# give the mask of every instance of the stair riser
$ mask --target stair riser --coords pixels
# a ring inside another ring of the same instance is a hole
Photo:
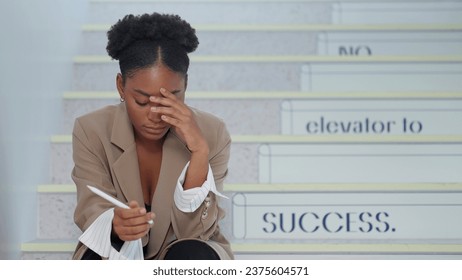
[[[361,255],[355,254],[341,254],[321,253],[289,254],[274,254],[270,253],[266,254],[256,252],[258,253],[253,253],[235,254],[235,259],[238,260],[461,260],[461,255],[446,255],[444,254],[440,255],[436,254],[418,255],[392,254],[383,255],[373,254],[365,254]],[[72,257],[72,253],[49,253],[27,252],[22,254],[22,259],[27,260],[70,260]]]
[[[282,55],[286,54],[297,55],[311,55],[316,54],[316,32],[295,32],[285,31],[281,32],[271,31],[249,31],[245,32],[227,31],[197,31],[197,35],[199,39],[199,46],[194,53],[196,55]],[[106,49],[107,39],[105,32],[85,32],[82,41],[81,54],[88,55],[107,55]]]
[[[192,61],[188,73],[188,89],[194,91],[204,90],[229,91],[257,91],[300,90],[300,81],[302,62],[289,63],[283,62],[279,63],[265,62],[261,63],[247,62],[196,62]],[[74,66],[73,90],[115,90],[115,80],[116,76],[120,71],[117,63],[111,63],[79,63]]]
[[[211,113],[222,119],[226,124],[229,132],[235,135],[254,134],[280,134],[280,107],[283,101],[280,99],[243,99],[239,100],[203,99],[187,99],[186,102],[189,106]],[[63,105],[63,111],[62,132],[66,134],[72,133],[75,118],[91,111],[96,110],[105,106],[119,103],[119,99],[101,99],[95,100],[91,99],[89,100],[67,100]]]
[[[462,70],[462,64],[459,57],[452,58],[446,62],[443,58],[427,61],[425,57],[404,60],[395,57],[384,60],[369,60],[362,62],[360,58],[355,58],[351,61],[326,60],[322,62],[301,61],[285,62],[214,62],[193,61],[189,70],[188,89],[192,91],[290,91],[339,92],[358,91],[381,92],[388,91],[392,92],[419,91],[435,92],[440,91],[460,91],[462,84],[460,77]],[[117,63],[79,63],[75,65],[74,90],[115,90],[115,77],[119,70]]]
[[[72,252],[59,253],[49,252],[43,252],[45,253],[39,252],[23,252],[21,255],[21,259],[24,260],[72,260]]]
[[[229,173],[227,178],[227,182],[232,183],[256,183],[258,180],[258,148],[259,144],[239,144],[237,143],[232,145],[231,152],[231,156],[229,164]],[[73,167],[72,154],[72,148],[71,144],[53,144],[51,148],[51,182],[54,184],[65,184],[72,183],[71,176],[71,172]]]
[[[39,193],[39,228],[38,239],[54,239],[73,240],[77,241],[79,237],[82,233],[78,227],[74,224],[74,212],[76,205],[76,193]],[[231,200],[222,199],[221,204],[227,214],[225,218],[221,221],[222,225],[221,228],[223,233],[227,236],[232,236],[232,229],[231,225],[232,221],[231,216]]]
[[[92,3],[89,12],[89,23],[115,23],[119,19],[128,14],[133,14],[135,15],[154,12],[163,13],[176,14],[181,16],[185,20],[192,24],[208,24],[212,23],[243,24],[265,24],[272,23],[276,24],[285,23],[327,23],[331,22],[332,14],[332,4],[328,3],[304,2],[270,2],[260,1],[256,2],[252,1],[247,2],[243,1],[229,2],[219,1],[215,3],[211,2],[199,2],[177,1],[171,2],[163,1],[165,2],[151,3],[147,2],[141,3],[132,3],[128,2],[122,3]]]
[[[39,221],[39,231],[38,238],[49,239],[77,239],[81,233],[79,228],[75,225],[73,216],[76,203],[76,193],[43,193],[38,195],[39,201],[39,209],[38,213]]]

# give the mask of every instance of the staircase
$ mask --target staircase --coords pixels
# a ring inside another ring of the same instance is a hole
[[[49,184],[38,186],[38,238],[22,245],[22,259],[70,259],[80,232],[73,222],[75,188],[70,177],[72,166],[71,131],[75,117],[104,106],[119,103],[114,80],[119,66],[105,54],[106,30],[124,15],[156,12],[178,14],[197,29],[200,45],[191,58],[186,102],[190,105],[222,117],[234,139],[225,190],[230,199],[222,202],[227,214],[221,226],[230,240],[238,259],[376,259],[419,258],[462,259],[462,222],[455,215],[462,210],[462,127],[462,4],[458,1],[319,1],[314,0],[232,1],[126,1],[94,0],[89,2],[88,23],[82,27],[81,55],[74,58],[74,86],[63,94],[63,128],[49,139],[52,148]]]

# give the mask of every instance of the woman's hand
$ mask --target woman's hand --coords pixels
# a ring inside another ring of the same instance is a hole
[[[123,241],[129,241],[136,240],[146,235],[152,226],[149,221],[154,219],[155,216],[154,213],[147,213],[145,208],[141,208],[136,201],[131,201],[129,204],[130,209],[126,209],[118,207],[114,208],[113,228],[113,232]]]
[[[161,105],[162,106],[157,106],[151,107],[151,111],[154,113],[160,114],[162,120],[172,126],[177,135],[184,141],[188,149],[193,153],[203,153],[208,155],[209,149],[208,145],[198,125],[190,108],[180,99],[170,92],[161,87],[160,92],[162,96],[150,96],[150,102]]]

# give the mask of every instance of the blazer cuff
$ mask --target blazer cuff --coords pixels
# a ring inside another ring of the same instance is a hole
[[[219,196],[227,199],[227,197],[220,193],[216,188],[215,182],[212,170],[209,164],[209,168],[206,181],[199,187],[195,187],[190,189],[184,190],[183,185],[188,167],[190,162],[188,162],[181,173],[178,179],[174,195],[174,199],[176,207],[183,212],[190,213],[196,211],[200,206],[203,202],[207,196],[210,191]]]

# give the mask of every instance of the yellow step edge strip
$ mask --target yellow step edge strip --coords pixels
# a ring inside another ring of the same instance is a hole
[[[233,143],[238,144],[248,143],[261,144],[293,144],[314,143],[318,144],[335,143],[343,144],[352,143],[362,143],[366,144],[371,143],[462,143],[462,135],[411,135],[407,136],[397,135],[384,135],[380,136],[372,135],[335,135],[327,136],[291,135],[233,135],[231,136]],[[72,135],[53,135],[51,138],[51,142],[55,144],[70,144],[72,140]]]
[[[187,91],[186,96],[187,99],[287,99],[292,98],[297,99],[319,99],[352,98],[383,99],[403,99],[407,98],[418,99],[425,99],[429,98],[434,99],[443,99],[462,98],[462,92],[321,92],[279,91],[272,92],[264,91],[238,91],[234,92],[230,91],[215,91],[205,92]],[[67,100],[82,99],[118,99],[120,95],[115,91],[74,91],[70,92],[65,92],[62,97]]]
[[[185,3],[190,2],[195,3],[199,3],[204,2],[209,3],[238,2],[236,3],[243,2],[283,2],[288,0],[90,0],[91,3],[100,3],[98,2],[105,3],[131,3],[129,4],[138,3],[162,3],[166,2],[173,3],[177,2]],[[320,0],[289,0],[292,2],[317,2]],[[338,0],[335,2],[340,1],[346,1],[344,0]],[[327,1],[335,1],[333,0],[324,0]],[[355,0],[358,1],[366,1],[364,0]],[[392,1],[394,0],[390,0],[388,1]]]
[[[305,243],[285,244],[278,243],[264,244],[231,243],[232,251],[238,254],[241,253],[305,253],[309,254],[324,253],[397,253],[401,254],[405,253],[414,254],[462,254],[462,244],[331,244],[327,243],[319,244],[309,244]],[[26,252],[73,252],[77,243],[71,242],[30,242],[21,244],[21,251]]]
[[[318,135],[314,136],[304,135],[232,135],[232,139],[234,143],[253,143],[276,144],[317,143],[321,144],[328,143],[338,143],[342,144],[347,143],[423,143],[430,143],[439,142],[443,143],[454,142],[462,142],[462,135],[443,135],[439,136],[429,135],[409,136],[395,135],[384,135],[380,136],[372,135],[360,135],[362,136],[354,135],[338,135],[322,136]]]
[[[451,184],[441,183],[441,184],[407,183],[385,184],[367,183],[361,184],[224,184],[224,191],[231,192],[390,192],[417,191],[421,192],[426,191],[435,192],[462,191],[462,183],[458,184]]]
[[[137,3],[189,3],[235,3],[247,2],[260,3],[258,2],[265,3],[269,3],[273,2],[276,3],[293,2],[302,3],[319,2],[336,3],[341,2],[339,3],[346,2],[352,2],[351,0],[289,0],[291,1],[283,0],[90,0],[90,3],[128,3],[130,4]],[[353,2],[363,2],[372,3],[376,2],[383,3],[383,0],[354,0]],[[387,2],[400,2],[403,0],[387,0]],[[431,0],[419,0],[419,2],[434,2]]]
[[[327,143],[384,143],[430,143],[439,142],[443,143],[452,142],[462,142],[462,135],[443,135],[439,136],[427,135],[414,136],[388,135],[379,136],[373,135],[364,136],[350,135],[313,136],[305,135],[233,135],[232,138],[233,142],[238,143],[258,143],[273,144],[316,143],[322,144]]]
[[[320,56],[316,55],[306,56],[301,55],[297,56],[285,55],[276,55],[272,56],[266,55],[250,55],[246,56],[234,55],[225,56],[205,55],[198,55],[194,56],[191,56],[191,61],[195,62],[224,63],[230,62],[239,63],[289,63],[293,62],[318,63],[375,63],[384,62],[388,63],[393,62],[400,63],[398,62],[407,63],[416,62],[421,63],[425,62],[429,63],[434,62],[449,62],[453,63],[458,62],[462,62],[462,55],[447,55],[437,56],[433,55],[429,56],[375,56]],[[74,57],[74,62],[78,64],[105,63],[116,63],[109,56],[103,55],[82,55]]]
[[[76,186],[73,184],[45,184],[43,185],[38,185],[37,188],[37,192],[40,193],[75,193],[76,191]]]
[[[21,244],[21,251],[24,252],[48,252],[61,253],[74,252],[74,251],[76,247],[77,243],[71,242],[48,242],[42,241],[44,242],[30,242]]]
[[[462,30],[462,24],[197,24],[192,26],[198,31],[241,31],[245,32],[262,31],[275,32],[282,31],[286,32],[303,31],[323,32],[324,31],[394,31],[398,32],[407,31],[453,31]],[[82,31],[87,32],[105,32],[109,30],[112,24],[86,24],[82,26]]]
[[[393,183],[381,183],[343,184],[337,184],[224,184],[224,192],[243,192],[247,193],[252,192],[338,192],[462,192],[462,183]],[[37,188],[38,193],[76,193],[76,188],[74,184],[49,184],[47,185],[39,185]]]
[[[325,244],[308,244],[304,243],[288,244],[283,244],[279,243],[273,244],[232,244],[232,248],[235,252],[242,253],[411,253],[429,253],[433,254],[438,253],[443,253],[462,254],[462,244]]]

